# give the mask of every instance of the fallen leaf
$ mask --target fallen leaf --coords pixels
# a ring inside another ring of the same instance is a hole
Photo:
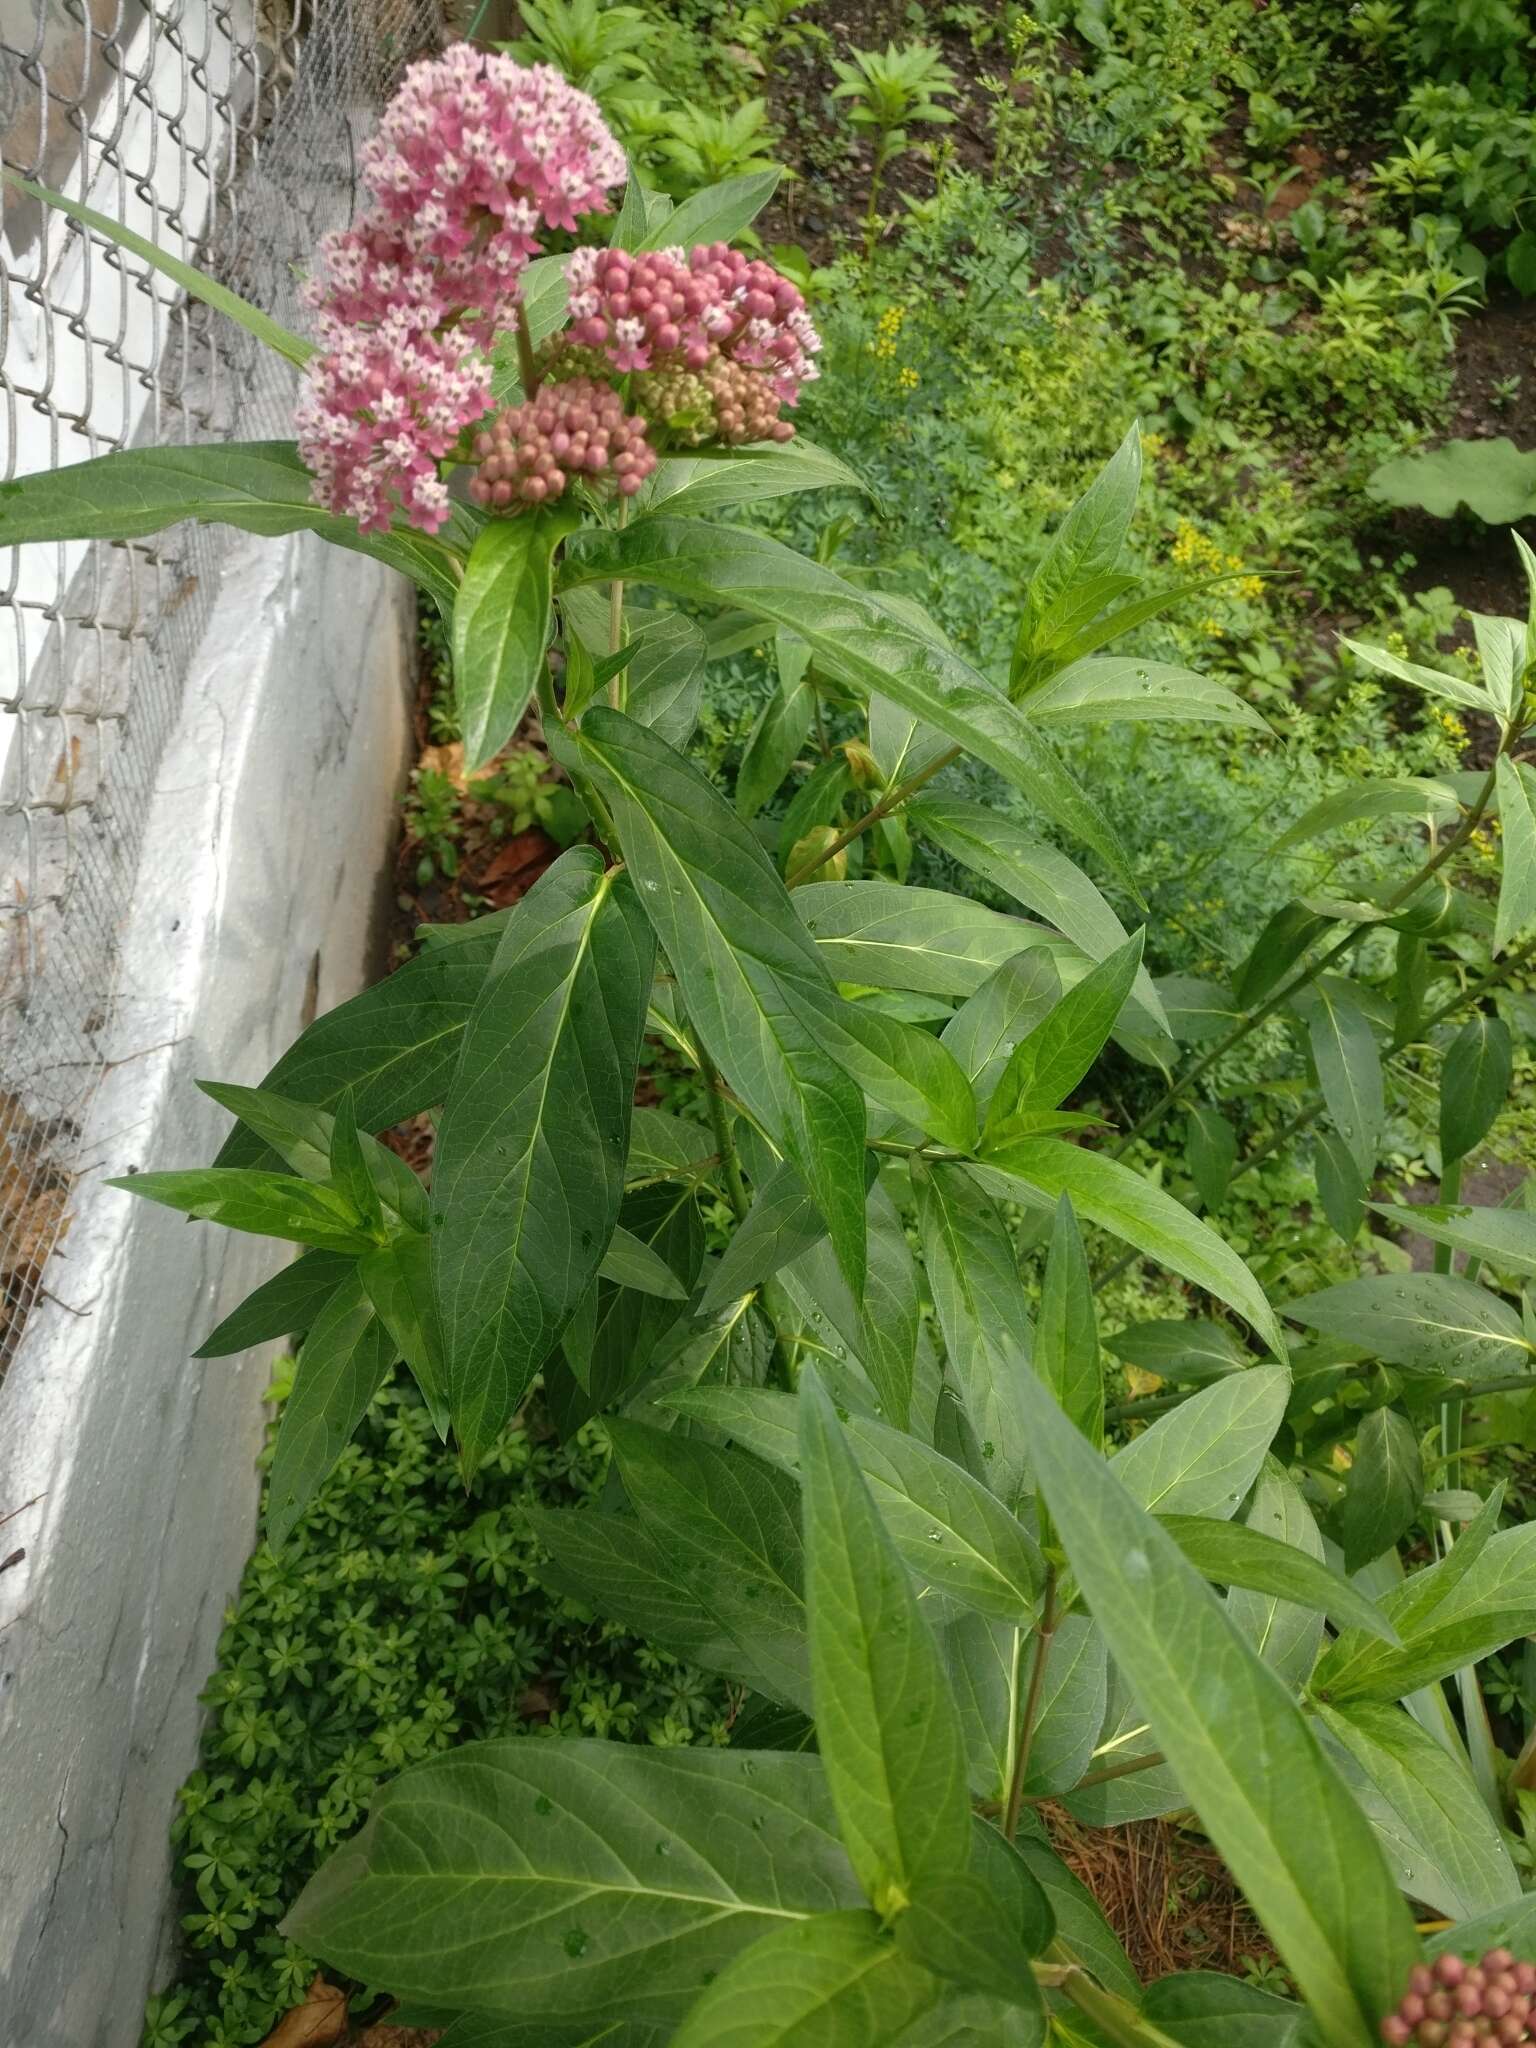
[[[347,1997],[338,1987],[328,1984],[318,1972],[310,1985],[304,2004],[291,2009],[261,2044],[259,2048],[334,2048],[344,2040],[347,2030]]]

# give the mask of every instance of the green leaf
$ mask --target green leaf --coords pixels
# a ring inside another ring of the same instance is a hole
[[[984,1156],[1005,1149],[1011,1141],[1013,1120],[1023,1113],[1056,1109],[1084,1077],[1103,1048],[1126,1001],[1141,963],[1144,933],[1138,932],[1067,991],[1042,1021],[1016,1045],[994,1093],[981,1145]]]
[[[1143,2007],[1146,2017],[1182,2048],[1308,2048],[1309,2024],[1306,2009],[1222,1972],[1173,1973],[1148,1985]]]
[[[813,1019],[832,1007],[834,993],[825,967],[777,874],[753,835],[701,773],[656,736],[617,713],[598,707],[588,714],[577,740],[577,761],[610,805],[636,889],[672,966],[689,1020],[734,1090],[801,1174],[830,1231],[840,1266],[856,1293],[862,1289],[866,1248],[863,1188],[865,1118],[861,1090],[823,1049]]]
[[[807,2048],[884,2048],[942,1997],[943,1984],[892,1940],[875,1913],[844,1911],[790,1923],[763,1936],[710,1983],[671,2042],[671,2048]]]
[[[1044,1571],[1034,1539],[979,1480],[921,1441],[876,1419],[852,1414],[843,1423],[846,1438],[899,1555],[912,1573],[972,1610],[1020,1624],[1035,1608]],[[715,1386],[663,1397],[664,1407],[705,1424],[787,1471],[799,1470],[794,1396],[766,1389]]]
[[[697,1180],[705,1163],[714,1156],[713,1136],[705,1126],[658,1108],[637,1105],[633,1112],[626,1175],[628,1182],[651,1178]]]
[[[470,772],[488,763],[512,738],[537,684],[552,631],[551,565],[555,549],[578,521],[573,508],[562,506],[488,520],[474,541],[453,606],[451,642],[456,705],[464,742],[464,765]]]
[[[1523,298],[1536,295],[1536,231],[1524,230],[1513,238],[1504,251],[1506,272],[1510,282]]]
[[[619,1225],[614,1230],[598,1269],[598,1276],[605,1280],[665,1299],[686,1300],[687,1292],[661,1257],[644,1241]]]
[[[685,1305],[674,1298],[644,1293],[600,1280],[595,1303],[591,1345],[584,1387],[588,1399],[580,1414],[568,1412],[561,1425],[563,1434],[574,1430],[581,1421],[633,1393],[655,1369],[657,1354],[688,1322]],[[626,1193],[620,1213],[621,1225],[655,1252],[690,1293],[696,1287],[704,1255],[703,1227],[693,1185],[660,1183]]]
[[[1502,1273],[1536,1277],[1536,1212],[1451,1205],[1398,1205],[1374,1203],[1370,1206],[1395,1226],[1483,1260]]]
[[[1441,1076],[1439,1132],[1442,1162],[1448,1164],[1467,1156],[1483,1141],[1505,1104],[1513,1073],[1513,1045],[1508,1027],[1497,1017],[1480,1014],[1468,1020],[1447,1051]]]
[[[1259,1366],[1214,1381],[1162,1416],[1113,1456],[1114,1475],[1142,1508],[1157,1513],[1230,1519],[1252,1485],[1285,1414],[1290,1388],[1289,1373],[1282,1366]]]
[[[1046,958],[1069,949],[1045,928],[999,912],[951,892],[870,880],[809,882],[794,891],[794,907],[815,940],[821,957],[836,980],[867,987],[904,989],[945,996],[968,996],[977,991],[994,971],[1027,948],[1046,947]]]
[[[1159,1518],[1186,1558],[1208,1582],[1257,1592],[1327,1615],[1338,1627],[1353,1626],[1389,1642],[1395,1633],[1371,1601],[1323,1563],[1285,1541],[1239,1522],[1199,1515],[1159,1513]]]
[[[1399,456],[1377,467],[1366,481],[1367,494],[1383,504],[1424,508],[1439,518],[1451,518],[1463,503],[1486,524],[1512,523],[1536,513],[1536,451],[1522,451],[1507,437],[1452,440],[1433,452]]]
[[[124,250],[251,334],[257,341],[302,369],[315,352],[315,345],[283,327],[270,316],[192,264],[187,263],[115,219],[47,187],[28,180],[9,169],[0,169],[0,181],[7,181],[36,200],[106,237],[111,243]]]
[[[743,1451],[724,1450],[694,1438],[614,1417],[607,1424],[625,1491],[668,1570],[719,1632],[737,1644],[757,1674],[750,1682],[779,1700],[810,1706],[799,1494],[793,1478]]]
[[[1274,841],[1269,851],[1273,854],[1325,835],[1347,825],[1393,817],[1407,817],[1420,820],[1442,820],[1458,816],[1462,807],[1454,787],[1430,777],[1379,777],[1363,783],[1350,783],[1310,807]]]
[[[1224,1200],[1238,1150],[1237,1133],[1232,1124],[1209,1104],[1191,1104],[1188,1116],[1185,1153],[1186,1163],[1202,1204],[1208,1209],[1218,1209]]]
[[[1484,691],[1461,676],[1440,671],[1407,661],[1386,650],[1340,636],[1341,643],[1367,667],[1467,709],[1488,713],[1491,705]]]
[[[245,1300],[216,1326],[192,1356],[199,1358],[223,1357],[308,1328],[353,1269],[355,1255],[327,1250],[308,1250],[252,1292]]]
[[[1028,1958],[1041,1952],[1054,1931],[1049,1908],[1031,1879],[1031,1890],[1039,1908],[1032,1920],[1022,1923],[1007,1908],[1017,1904],[1018,1893],[998,1894],[982,1875],[969,1871],[923,1881],[895,1925],[896,1943],[912,1962],[968,1989],[983,1992],[1037,2015],[1044,2040],[1044,2009],[1040,1991]]]
[[[420,1389],[440,1438],[446,1440],[449,1428],[444,1349],[440,1323],[431,1287],[431,1247],[426,1235],[397,1235],[389,1244],[367,1255],[359,1264],[358,1273],[367,1297],[389,1335],[397,1356],[404,1359]]]
[[[290,1936],[346,1973],[432,2005],[517,2015],[556,2029],[621,2012],[664,2029],[678,2026],[703,1984],[760,1935],[792,1921],[860,1905],[858,1891],[836,1833],[819,1760],[791,1754],[654,1748],[602,1741],[512,1739],[462,1746],[398,1776],[375,1794],[368,1823],[311,1881],[284,1923]]]
[[[1390,1548],[1404,1534],[1418,1512],[1425,1488],[1418,1436],[1410,1423],[1393,1408],[1378,1408],[1362,1420],[1337,1519],[1347,1572],[1355,1572]]]
[[[1268,722],[1224,684],[1186,668],[1138,658],[1096,655],[1078,660],[1054,674],[1030,691],[1025,703],[1031,719],[1046,727],[1068,728],[1104,721],[1167,722],[1199,722],[1271,732]]]
[[[365,1294],[360,1276],[355,1272],[342,1283],[313,1324],[299,1354],[292,1390],[282,1410],[269,1479],[266,1512],[266,1536],[274,1548],[281,1545],[345,1448],[396,1357],[395,1347]]]
[[[1061,982],[1056,966],[1048,952],[1037,948],[1009,956],[956,1011],[941,1033],[940,1042],[953,1054],[972,1083],[978,1108],[984,1111],[1014,1048],[1060,1000]]]
[[[1062,1195],[1056,1209],[1034,1344],[1034,1369],[1055,1394],[1063,1410],[1093,1444],[1103,1444],[1104,1394],[1092,1281],[1070,1197]]]
[[[1490,1946],[1509,1946],[1518,1953],[1528,1953],[1536,1939],[1536,1894],[1527,1893],[1523,1899],[1472,1920],[1438,1931],[1426,1938],[1425,1953],[1431,1959],[1443,1953],[1458,1954],[1470,1961],[1481,1959]]]
[[[1500,1834],[1465,1764],[1399,1706],[1358,1700],[1344,1708],[1319,1706],[1320,1720],[1350,1758],[1387,1811],[1378,1816],[1372,1799],[1361,1801],[1376,1824],[1389,1856],[1410,1858],[1411,1872],[1403,1888],[1438,1912],[1461,1921],[1520,1899],[1520,1882]]]
[[[1105,1718],[1108,1695],[1108,1659],[1104,1636],[1089,1616],[1079,1612],[1062,1618],[1047,1661],[1037,1709],[1037,1721],[1024,1789],[1033,1798],[1070,1792],[1090,1766]],[[1027,1645],[1020,1645],[1023,1658],[1033,1655]]]
[[[1529,764],[1513,762],[1506,754],[1499,754],[1497,765],[1497,788],[1502,836],[1502,867],[1494,942],[1494,953],[1503,953],[1516,939],[1526,936],[1536,918],[1536,772]]]
[[[1070,615],[1075,591],[1110,574],[1120,556],[1134,512],[1141,476],[1140,424],[1134,421],[1116,452],[1062,521],[1031,579],[1025,598],[1013,655],[1011,682],[1018,683],[1027,676],[1032,656],[1050,644],[1066,613]]]
[[[1201,1382],[1248,1369],[1252,1360],[1225,1327],[1205,1319],[1159,1319],[1129,1326],[1105,1340],[1107,1349],[1125,1363],[1170,1382]]]
[[[345,1198],[330,1188],[297,1177],[251,1169],[212,1168],[138,1174],[106,1180],[105,1184],[186,1214],[194,1220],[216,1222],[227,1228],[331,1250],[357,1252],[373,1249],[374,1242]]]
[[[676,613],[644,613],[630,609],[624,617],[633,639],[625,672],[625,708],[628,716],[680,749],[686,746],[696,727],[703,684],[706,651],[703,633],[694,621]]]
[[[969,1862],[971,1819],[959,1722],[944,1668],[905,1567],[896,1553],[814,1368],[804,1371],[800,1391],[800,1444],[806,1539],[806,1586],[818,1744],[844,1840],[866,1896],[884,1918],[901,1909],[924,1882],[963,1871]]]
[[[965,1173],[941,1168],[913,1175],[928,1280],[951,1371],[978,1441],[989,1486],[1007,1508],[1017,1509],[1029,1480],[1028,1439],[1018,1388],[1032,1369],[1032,1327],[1013,1243],[999,1210]]]
[[[756,1190],[747,1214],[733,1234],[699,1301],[699,1313],[708,1314],[738,1298],[805,1252],[826,1234],[826,1227],[797,1170],[782,1160]]]
[[[1226,1601],[1227,1616],[1256,1652],[1292,1689],[1302,1683],[1311,1672],[1323,1634],[1323,1614],[1312,1606],[1289,1601],[1242,1586],[1232,1586]],[[1289,1551],[1320,1564],[1325,1556],[1323,1539],[1296,1476],[1274,1456],[1267,1458],[1239,1519],[1245,1527],[1284,1543]]]
[[[1251,1272],[1216,1233],[1149,1181],[1107,1157],[1059,1140],[1034,1138],[992,1156],[990,1166],[1055,1200],[1067,1192],[1081,1214],[1245,1316],[1279,1358],[1286,1356],[1282,1330]]]
[[[716,242],[732,243],[749,227],[771,200],[783,174],[777,166],[769,170],[734,176],[695,191],[657,224],[639,247],[643,250],[689,247]]]
[[[569,583],[623,579],[653,583],[695,601],[744,609],[804,637],[821,672],[837,680],[879,693],[917,715],[983,759],[1057,824],[1092,847],[1133,891],[1123,854],[1110,827],[1030,720],[992,684],[947,646],[917,631],[890,604],[763,535],[741,529],[659,516],[618,531],[590,531],[569,549],[564,578]]]
[[[1170,1031],[1180,1043],[1202,1043],[1222,1036],[1242,1019],[1241,1008],[1226,990],[1213,982],[1195,977],[1177,975],[1157,978],[1155,986],[1168,1018]]]
[[[1514,1640],[1536,1632],[1536,1525],[1526,1525],[1473,1541],[1470,1532],[1462,1536],[1441,1563],[1412,1574],[1379,1602],[1382,1612],[1403,1640],[1396,1649],[1349,1631],[1334,1640],[1313,1674],[1311,1689],[1316,1698],[1338,1706],[1359,1699],[1389,1700],[1403,1697],[1501,1649]],[[1469,1543],[1472,1547],[1468,1561],[1457,1556]]]
[[[1326,1104],[1339,1136],[1344,1140],[1363,1178],[1374,1173],[1385,1117],[1384,1087],[1380,1055],[1371,1028],[1348,983],[1327,975],[1313,982],[1296,1003],[1307,1024],[1310,1047]]]
[[[984,806],[944,797],[926,797],[907,806],[906,815],[912,828],[1024,906],[1047,919],[1094,961],[1101,961],[1126,943],[1125,929],[1096,885],[1073,863],[1053,847],[1024,833],[1012,819]],[[1161,1004],[1144,969],[1137,977],[1137,995],[1156,1023],[1163,1021]]]
[[[1472,1382],[1531,1371],[1533,1352],[1523,1336],[1518,1315],[1488,1289],[1459,1277],[1424,1273],[1372,1275],[1331,1287],[1285,1305],[1286,1317],[1360,1349],[1381,1361],[1415,1372],[1438,1373]]]
[[[601,855],[589,847],[565,853],[517,904],[480,990],[438,1130],[434,1168],[433,1279],[441,1313],[455,1426],[471,1463],[484,1452],[511,1414],[597,1272],[619,1213],[634,1078],[652,976],[653,948],[628,882],[605,873]]]
[[[1349,1144],[1337,1132],[1321,1131],[1314,1138],[1314,1169],[1324,1213],[1336,1234],[1347,1244],[1352,1243],[1358,1234],[1363,1218],[1367,1181]]]
[[[1293,901],[1284,905],[1270,917],[1243,966],[1236,985],[1236,1014],[1256,1006],[1284,980],[1288,972],[1330,927],[1330,920],[1307,908],[1305,904]],[[1224,1019],[1223,1028],[1236,1019],[1234,1014]]]
[[[970,1151],[976,1143],[978,1123],[975,1097],[968,1080],[952,1053],[929,1032],[864,1004],[834,998],[816,1011],[816,1033],[823,1047],[875,1102],[926,1134],[960,1151]]]
[[[1064,1946],[1102,1985],[1134,2005],[1142,2003],[1142,1987],[1120,1943],[1093,1894],[1045,1842],[1022,1835],[1015,1847],[1017,1858],[1027,1866],[1045,1894],[1055,1920],[1058,1938]],[[978,1828],[978,1840],[996,1841],[996,1830]]]
[[[774,635],[779,683],[761,708],[747,741],[736,783],[735,806],[740,818],[749,821],[781,786],[809,731],[815,708],[815,690],[808,678],[810,648],[797,635],[782,631]]]
[[[802,492],[831,488],[871,496],[869,485],[838,457],[797,435],[793,442],[752,444],[728,450],[669,456],[660,463],[638,499],[639,518],[657,515],[701,517]]]
[[[465,1029],[507,920],[499,913],[461,928],[463,937],[427,949],[382,980],[312,1023],[265,1077],[262,1090],[300,1105],[332,1106],[351,1086],[358,1120],[364,1129],[380,1130],[445,1100]],[[261,1140],[250,1131],[236,1129],[218,1153],[220,1167],[251,1164],[267,1157]]]
[[[1411,1920],[1364,1818],[1318,1750],[1317,1740],[1281,1683],[1252,1653],[1167,1533],[1129,1497],[1100,1456],[1068,1422],[1042,1384],[1026,1380],[1024,1394],[1037,1447],[1039,1481],[1078,1583],[1164,1754],[1309,2005],[1327,2048],[1362,2048],[1395,2002],[1419,1949]]]
[[[297,1174],[306,1179],[337,1184],[332,1155],[336,1144],[336,1117],[307,1103],[288,1101],[269,1091],[201,1080],[196,1083],[200,1090],[240,1119]],[[428,1226],[429,1205],[426,1190],[414,1172],[397,1154],[357,1128],[354,1103],[352,1119],[373,1190],[359,1181],[354,1206],[378,1225],[379,1201],[411,1229],[424,1231]],[[339,1110],[348,1098],[345,1087],[338,1099]]]
[[[352,1093],[348,1090],[342,1097],[333,1120],[329,1156],[329,1178],[332,1186],[358,1214],[367,1232],[381,1242],[386,1232],[385,1214],[375,1178],[364,1152],[364,1135],[358,1130]]]
[[[272,441],[134,449],[0,483],[0,546],[69,539],[133,539],[155,534],[183,520],[226,525],[265,536],[312,530],[330,543],[373,557],[399,570],[428,591],[443,610],[450,609],[457,585],[451,566],[451,550],[467,541],[467,527],[452,521],[439,540],[407,530],[362,534],[355,521],[321,509],[311,501],[313,478],[292,442]]]

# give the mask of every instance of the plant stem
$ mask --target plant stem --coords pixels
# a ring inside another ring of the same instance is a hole
[[[1459,1482],[1464,1402],[1458,1398],[1443,1402],[1441,1409],[1441,1444],[1445,1459],[1445,1486],[1453,1490]],[[1461,1193],[1463,1161],[1459,1158],[1447,1163],[1443,1161],[1438,1199],[1441,1204],[1453,1204],[1459,1201]],[[1435,1245],[1433,1256],[1433,1270],[1438,1274],[1450,1275],[1452,1268],[1453,1248],[1448,1245]]]
[[[1052,1944],[1045,1960],[1036,1960],[1032,1967],[1042,1988],[1058,1990],[1091,2020],[1105,2040],[1120,2048],[1177,2048],[1177,2044],[1124,2000],[1097,1984],[1059,1940]]]
[[[520,375],[525,399],[532,399],[536,394],[541,379],[534,352],[525,309],[520,302],[517,311],[515,333]]]
[[[1073,1793],[1161,1766],[1166,1760],[1161,1752],[1152,1752],[1146,1755],[1124,1760],[1086,1775],[1072,1788]],[[1025,1803],[1039,1804],[1059,1795],[1046,1794],[1042,1795],[1025,1795]]]
[[[616,577],[610,584],[609,603],[609,654],[617,654],[623,644],[623,617],[624,581]],[[609,704],[616,709],[623,709],[627,693],[626,680],[627,671],[621,670],[609,682]],[[622,531],[627,523],[630,500],[626,497],[619,497],[616,524],[618,530]]]
[[[1272,993],[1174,1081],[1123,1138],[1113,1157],[1119,1158],[1189,1092],[1190,1087],[1266,1020],[1361,940],[1372,926],[1352,926],[1323,954]],[[1495,786],[1495,770],[1491,769],[1458,828],[1382,906],[1383,917],[1403,906],[1465,844],[1480,823]]]
[[[793,888],[807,879],[865,831],[898,808],[962,752],[958,744],[937,757],[922,770],[887,791],[869,811],[838,835],[828,847],[810,858],[788,876],[786,886]]]
[[[1057,1577],[1055,1564],[1047,1564],[1040,1623],[1036,1638],[1035,1651],[1022,1717],[1005,1811],[1003,1832],[1010,1842],[1016,1837],[1023,1800],[1023,1789],[1027,1774],[1045,1673],[1057,1623]]]
[[[705,1083],[712,1128],[723,1167],[729,1201],[738,1222],[744,1218],[749,1207],[738,1154],[730,1130],[724,1091],[719,1072],[700,1043],[697,1048],[700,1075]]]

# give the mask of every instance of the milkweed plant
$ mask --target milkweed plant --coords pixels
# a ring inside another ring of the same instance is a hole
[[[1474,618],[1478,662],[1441,673],[1360,644],[1361,660],[1486,726],[1493,765],[1474,774],[1349,782],[1289,828],[1287,845],[1396,827],[1396,880],[1287,903],[1228,984],[1160,984],[1074,845],[1124,905],[1140,900],[1113,826],[1057,745],[1088,722],[1181,721],[1265,730],[1237,695],[1194,672],[1105,650],[1200,582],[1148,591],[1121,564],[1141,467],[1134,427],[1019,590],[1008,671],[975,669],[924,612],[730,518],[745,506],[860,479],[792,428],[819,340],[798,288],[734,246],[772,191],[772,176],[735,177],[676,206],[633,179],[593,100],[549,69],[460,45],[412,67],[364,153],[362,213],[318,252],[312,343],[88,208],[29,188],[146,259],[302,367],[296,441],[131,450],[0,486],[0,541],[131,540],[188,518],[272,535],[306,528],[400,570],[449,623],[467,767],[491,760],[531,705],[590,824],[515,907],[425,934],[416,958],[309,1027],[258,1087],[204,1084],[237,1120],[215,1164],[120,1183],[190,1216],[305,1247],[209,1337],[203,1356],[303,1334],[270,1474],[267,1535],[281,1544],[398,1362],[471,1472],[539,1381],[558,1428],[605,1415],[617,1477],[598,1505],[534,1513],[548,1585],[729,1681],[738,1704],[730,1747],[641,1749],[570,1739],[477,1742],[403,1770],[291,1910],[290,1934],[456,2048],[1099,2043],[1461,2047],[1536,2040],[1536,1930],[1503,1824],[1530,1762],[1497,1754],[1476,1665],[1536,1628],[1536,1541],[1462,1465],[1464,1404],[1533,1385],[1536,1212],[1460,1203],[1460,1170],[1507,1097],[1514,1045],[1499,1003],[1536,948],[1536,774],[1522,757],[1536,650],[1527,621]],[[1212,1086],[1227,1052],[1276,1017],[1304,1049],[1310,1090],[1277,1142],[1313,1130],[1320,1206],[1346,1244],[1372,1216],[1433,1241],[1433,1272],[1375,1272],[1276,1305],[1218,1230],[1125,1156],[1181,1132],[1207,1214],[1254,1158]],[[1049,1800],[1091,1827],[1191,1808],[1260,1918],[1300,2000],[1200,1972],[1143,1985],[1040,1819]],[[1162,1391],[1109,1406],[1085,1223],[1186,1284],[1191,1318],[1153,1326]],[[1390,1061],[1439,1054],[1441,1202],[1407,1212],[1372,1201]],[[689,755],[712,660],[771,642],[779,672],[728,796]],[[1118,1131],[1067,1105],[1108,1043],[1158,1077],[1146,1117]],[[644,1039],[696,1079],[708,1125],[633,1102]],[[430,1192],[372,1134],[423,1110],[439,1117]],[[905,881],[914,841],[947,855],[1015,908]],[[944,769],[979,761],[1022,799],[1006,817],[949,790]],[[824,704],[859,730],[796,776]],[[733,1218],[725,1251],[706,1255],[701,1203]],[[782,830],[760,815],[793,786]]]

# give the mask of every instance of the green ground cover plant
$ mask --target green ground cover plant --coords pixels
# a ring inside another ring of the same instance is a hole
[[[261,1918],[268,1971],[321,1961],[462,2048],[690,2043],[1431,2043],[1530,2016],[1529,1680],[1514,1646],[1536,1628],[1536,1570],[1522,1507],[1536,1249],[1527,1197],[1462,1202],[1462,1177],[1528,1073],[1536,875],[1535,556],[1514,537],[1519,611],[1462,618],[1435,592],[1362,625],[1295,699],[1310,607],[1349,584],[1348,479],[1415,406],[1433,419],[1459,313],[1445,234],[1368,228],[1369,290],[1325,217],[1274,236],[1276,277],[1115,287],[1086,241],[1052,278],[982,177],[944,159],[901,238],[798,272],[825,305],[823,349],[787,272],[731,254],[774,195],[768,171],[672,198],[627,168],[588,103],[463,50],[413,74],[379,154],[374,232],[412,237],[426,280],[406,339],[368,247],[333,250],[318,353],[224,294],[222,307],[308,366],[300,443],[129,453],[5,487],[0,541],[138,537],[182,516],[320,534],[408,573],[445,620],[467,769],[495,761],[533,703],[583,830],[512,909],[425,932],[415,959],[307,1031],[258,1089],[206,1084],[238,1122],[216,1165],[134,1176],[133,1193],[304,1247],[204,1348],[302,1337],[275,1442],[253,1590],[264,1629],[297,1544],[323,1574],[356,1496],[358,1426],[437,1478],[516,1477],[490,1549],[540,1617],[602,1616],[619,1675],[573,1681],[545,1740],[473,1700],[456,1747],[398,1712],[326,1795],[369,1817],[268,1931],[293,1856],[226,1885],[204,1823],[194,1940]],[[1252,9],[1106,5],[1005,23],[1015,75],[1067,29],[1097,56],[996,146],[1028,165],[1057,129],[1098,150],[1094,204],[1123,210],[1107,169],[1138,141],[1172,223],[1207,203],[1193,181],[1244,94],[1253,151],[1284,152],[1306,128],[1297,77],[1260,73]],[[1194,1973],[1142,1984],[1039,1816],[1054,1801],[1088,1828],[1193,1810],[1270,1936],[1284,1992]],[[1343,421],[1331,483],[1255,454],[1319,412]],[[223,1699],[219,1733],[248,1770],[294,1703]],[[372,1134],[424,1110],[438,1118],[430,1193]],[[448,1671],[513,1619],[491,1594],[430,1653]],[[462,95],[508,144],[495,159],[456,153]],[[1307,262],[1317,310],[1273,319],[1266,296]],[[569,1726],[597,1701],[637,1743],[602,1742]],[[637,13],[611,60],[622,83],[644,45]],[[1296,9],[1277,61],[1317,55]],[[1309,595],[1266,574],[1303,558]],[[1432,1172],[1436,1204],[1390,1199]],[[549,55],[566,16],[530,18]],[[643,1059],[662,1101],[633,1106]],[[413,1390],[376,1406],[402,1362]]]

